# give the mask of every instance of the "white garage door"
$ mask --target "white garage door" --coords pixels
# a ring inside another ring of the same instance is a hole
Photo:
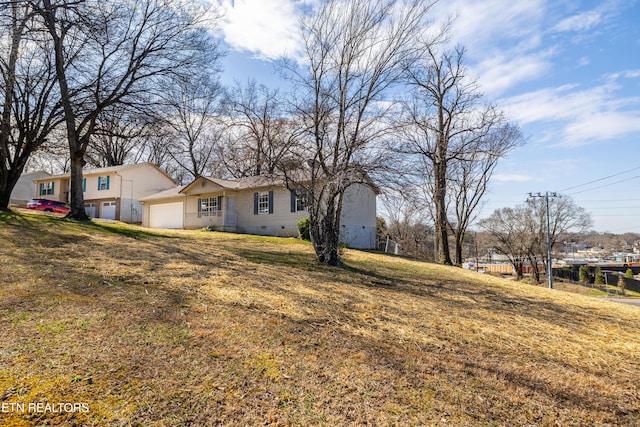
[[[103,202],[102,205],[101,218],[106,219],[112,219],[112,220],[116,219],[116,202]]]
[[[96,204],[94,203],[89,203],[85,204],[85,211],[89,217],[94,218],[96,217]]]
[[[149,220],[150,228],[166,228],[179,229],[183,228],[183,202],[174,202],[176,203],[171,203],[150,205],[150,216]]]

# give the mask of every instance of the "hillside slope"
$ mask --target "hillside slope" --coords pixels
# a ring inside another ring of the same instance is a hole
[[[573,294],[515,283],[470,272],[358,251],[345,251],[346,268],[330,268],[316,265],[310,245],[299,241],[197,231],[151,233],[139,228],[114,224],[79,225],[50,216],[0,213],[0,405],[0,425],[82,425],[201,426],[212,425],[376,425],[535,426],[640,425],[640,309]]]

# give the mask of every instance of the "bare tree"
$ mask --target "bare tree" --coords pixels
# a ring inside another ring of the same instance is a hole
[[[523,267],[528,256],[531,252],[531,244],[538,245],[531,240],[537,235],[532,233],[532,225],[530,219],[530,211],[523,206],[519,206],[515,208],[504,208],[494,211],[490,217],[483,220],[478,224],[490,235],[490,246],[499,253],[507,257],[513,267],[518,279],[522,279],[523,275]]]
[[[475,82],[468,77],[468,71],[464,64],[464,49],[459,47],[450,52],[439,53],[432,45],[425,45],[425,56],[421,61],[410,64],[407,68],[408,83],[413,89],[412,101],[405,103],[406,125],[403,129],[405,142],[404,151],[423,158],[420,164],[427,166],[423,174],[431,181],[427,184],[434,207],[434,219],[438,250],[438,263],[452,264],[449,242],[449,230],[454,231],[458,248],[456,252],[457,263],[461,261],[461,242],[475,209],[486,189],[486,184],[495,166],[496,161],[521,142],[521,135],[516,127],[507,123],[502,113],[494,107],[480,104],[481,95]],[[456,212],[456,219],[452,224],[449,219],[448,205],[452,201]],[[452,200],[448,196],[448,190],[453,187],[460,189]]]
[[[89,220],[84,208],[82,185],[82,169],[85,163],[84,156],[95,132],[100,116],[109,108],[117,104],[144,105],[153,101],[154,82],[164,75],[184,73],[186,76],[213,45],[205,29],[200,27],[202,13],[196,12],[193,5],[178,1],[158,0],[141,0],[100,2],[96,0],[68,1],[43,0],[43,2],[30,2],[42,17],[55,49],[55,67],[66,124],[71,166],[71,209],[68,216],[81,220]]]
[[[162,125],[158,125],[149,134],[147,138],[145,138],[144,143],[136,152],[136,157],[137,161],[142,161],[149,162],[154,164],[171,176],[178,182],[182,184],[189,180],[190,174],[182,167],[174,161],[172,154],[170,150],[169,138],[166,126]]]
[[[223,129],[223,124],[219,117],[221,96],[223,91],[215,76],[205,71],[198,73],[197,78],[185,78],[172,79],[167,82],[167,92],[163,97],[165,106],[163,110],[165,115],[164,120],[167,130],[165,135],[170,154],[174,161],[194,178],[206,174],[211,171]]]
[[[384,194],[381,198],[388,216],[388,224],[386,227],[386,232],[390,239],[398,244],[402,254],[416,257],[424,259],[432,259],[434,250],[433,243],[434,239],[433,228],[430,224],[431,218],[425,212],[415,198],[408,197],[404,194]]]
[[[448,205],[448,209],[451,213],[448,220],[450,229],[455,241],[455,265],[461,265],[463,261],[462,251],[464,238],[470,225],[477,217],[478,208],[486,191],[498,161],[522,141],[520,131],[515,125],[500,121],[488,125],[492,129],[487,129],[487,133],[482,138],[478,139],[477,144],[451,163],[448,174],[447,198],[452,200]]]
[[[552,252],[554,247],[565,233],[571,231],[584,232],[592,226],[592,220],[590,214],[583,208],[576,205],[570,197],[566,196],[549,199],[549,213],[550,225],[549,230]],[[546,203],[544,199],[540,198],[529,198],[526,203],[534,220],[532,220],[532,233],[537,233],[538,245],[532,251],[530,255],[533,267],[534,258],[536,263],[533,268],[538,282],[539,280],[539,272],[537,272],[537,266],[540,261],[548,270],[547,261],[547,239],[546,216]]]
[[[403,69],[402,65],[415,59],[418,53],[416,40],[425,30],[425,18],[431,6],[431,1],[331,0],[322,3],[314,14],[303,20],[302,31],[304,65],[298,68],[290,66],[296,91],[299,96],[298,113],[303,120],[306,131],[306,150],[301,154],[307,158],[309,167],[306,182],[311,238],[319,262],[334,265],[340,262],[338,251],[343,198],[348,188],[357,183],[371,184],[366,175],[372,174],[385,163],[387,151],[382,145],[390,134],[389,117],[393,107],[384,102],[389,89],[401,80]]]
[[[2,82],[0,89],[2,108],[0,119],[0,210],[8,210],[11,193],[26,166],[31,155],[44,145],[55,128],[61,123],[62,117],[56,85],[55,73],[52,69],[53,53],[50,42],[40,32],[33,30],[35,13],[28,3],[11,2],[0,9],[0,25],[7,30],[0,35],[0,71]]]
[[[97,167],[103,167],[123,165],[128,162],[135,163],[140,159],[142,148],[149,137],[157,132],[157,120],[150,114],[128,109],[123,105],[116,105],[104,110],[96,124],[94,135],[85,155],[87,163]]]
[[[524,204],[513,208],[505,208],[497,210],[488,218],[478,224],[489,233],[492,247],[509,258],[517,273],[518,277],[522,278],[522,267],[525,261],[530,261],[535,281],[540,282],[539,264],[547,260],[546,207],[544,200],[532,198]],[[572,230],[583,231],[589,228],[592,222],[589,214],[582,208],[577,206],[568,196],[551,200],[549,204],[550,230],[552,246],[559,241],[560,236]]]
[[[230,126],[228,136],[228,143],[222,147],[221,158],[225,164],[227,170],[233,177],[255,176],[265,174],[274,174],[283,164],[290,155],[291,150],[300,132],[299,127],[293,125],[293,120],[288,118],[284,110],[285,100],[277,90],[272,90],[263,85],[257,85],[254,80],[250,80],[244,85],[238,83],[231,89],[226,104],[226,110],[230,118]]]

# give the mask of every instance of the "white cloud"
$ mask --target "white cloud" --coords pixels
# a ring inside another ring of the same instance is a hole
[[[640,78],[640,69],[635,69],[637,70],[627,70],[615,73],[608,74],[606,77],[611,78],[609,79],[616,80],[622,78],[627,78],[631,79],[636,78]]]
[[[299,13],[299,8],[308,2],[292,0],[216,0],[225,12],[221,25],[225,42],[234,50],[250,52],[260,59],[275,59],[287,54],[295,53],[298,48],[297,26]]]
[[[600,24],[603,18],[603,14],[599,11],[588,11],[567,18],[562,20],[554,27],[555,31],[561,32],[578,31],[584,31],[595,27]]]
[[[547,88],[513,97],[503,100],[502,105],[511,119],[523,124],[542,121],[553,121],[570,119],[579,116],[589,115],[597,110],[598,106],[605,102],[609,87],[605,86],[596,87],[588,90],[581,90],[578,86],[566,85],[556,88]]]
[[[584,56],[585,57],[581,57],[578,61],[578,66],[581,67],[585,67],[591,64],[591,60],[588,57]]]
[[[546,53],[542,53],[537,55],[521,56],[516,57],[496,56],[482,61],[474,68],[474,72],[479,76],[478,78],[481,89],[485,94],[492,96],[497,96],[520,83],[532,80],[547,72],[551,66]]]
[[[475,0],[457,0],[453,2],[444,2],[438,3],[437,15],[442,16],[453,15],[455,19],[451,29],[451,43],[465,45],[473,74],[477,76],[482,92],[490,96],[495,97],[524,82],[535,80],[549,70],[551,66],[550,59],[554,51],[547,46],[543,48],[543,27],[547,7],[546,0],[536,0],[517,2],[505,2],[501,0],[488,0],[480,2]]]
[[[568,85],[556,88],[548,88],[509,98],[505,100],[503,105],[510,119],[514,120],[522,125],[535,123],[548,125],[554,123],[562,125],[555,135],[555,145],[559,145],[572,147],[590,144],[597,141],[605,141],[640,132],[640,110],[635,109],[639,102],[637,97],[616,97],[619,88],[614,84],[609,83],[584,90],[578,85]]]
[[[523,182],[528,182],[533,181],[533,177],[527,175],[519,174],[502,173],[498,174],[494,174],[491,179],[498,183]]]
[[[447,7],[447,11],[458,15],[452,29],[455,40],[467,46],[472,50],[480,54],[483,47],[493,45],[497,39],[520,39],[534,37],[538,32],[538,23],[542,21],[546,4],[545,0],[535,0],[515,2],[505,2],[501,0],[474,1],[468,0],[459,0],[455,2],[443,2],[442,6]]]
[[[590,116],[579,117],[570,123],[565,127],[562,141],[562,145],[569,146],[581,146],[597,140],[605,141],[623,137],[627,135],[640,133],[640,111],[632,111],[628,112],[598,112]]]

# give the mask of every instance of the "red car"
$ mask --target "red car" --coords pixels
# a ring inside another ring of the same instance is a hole
[[[37,210],[48,212],[52,212],[64,214],[66,215],[70,210],[69,206],[65,203],[57,201],[46,199],[31,199],[27,204],[27,208]]]

